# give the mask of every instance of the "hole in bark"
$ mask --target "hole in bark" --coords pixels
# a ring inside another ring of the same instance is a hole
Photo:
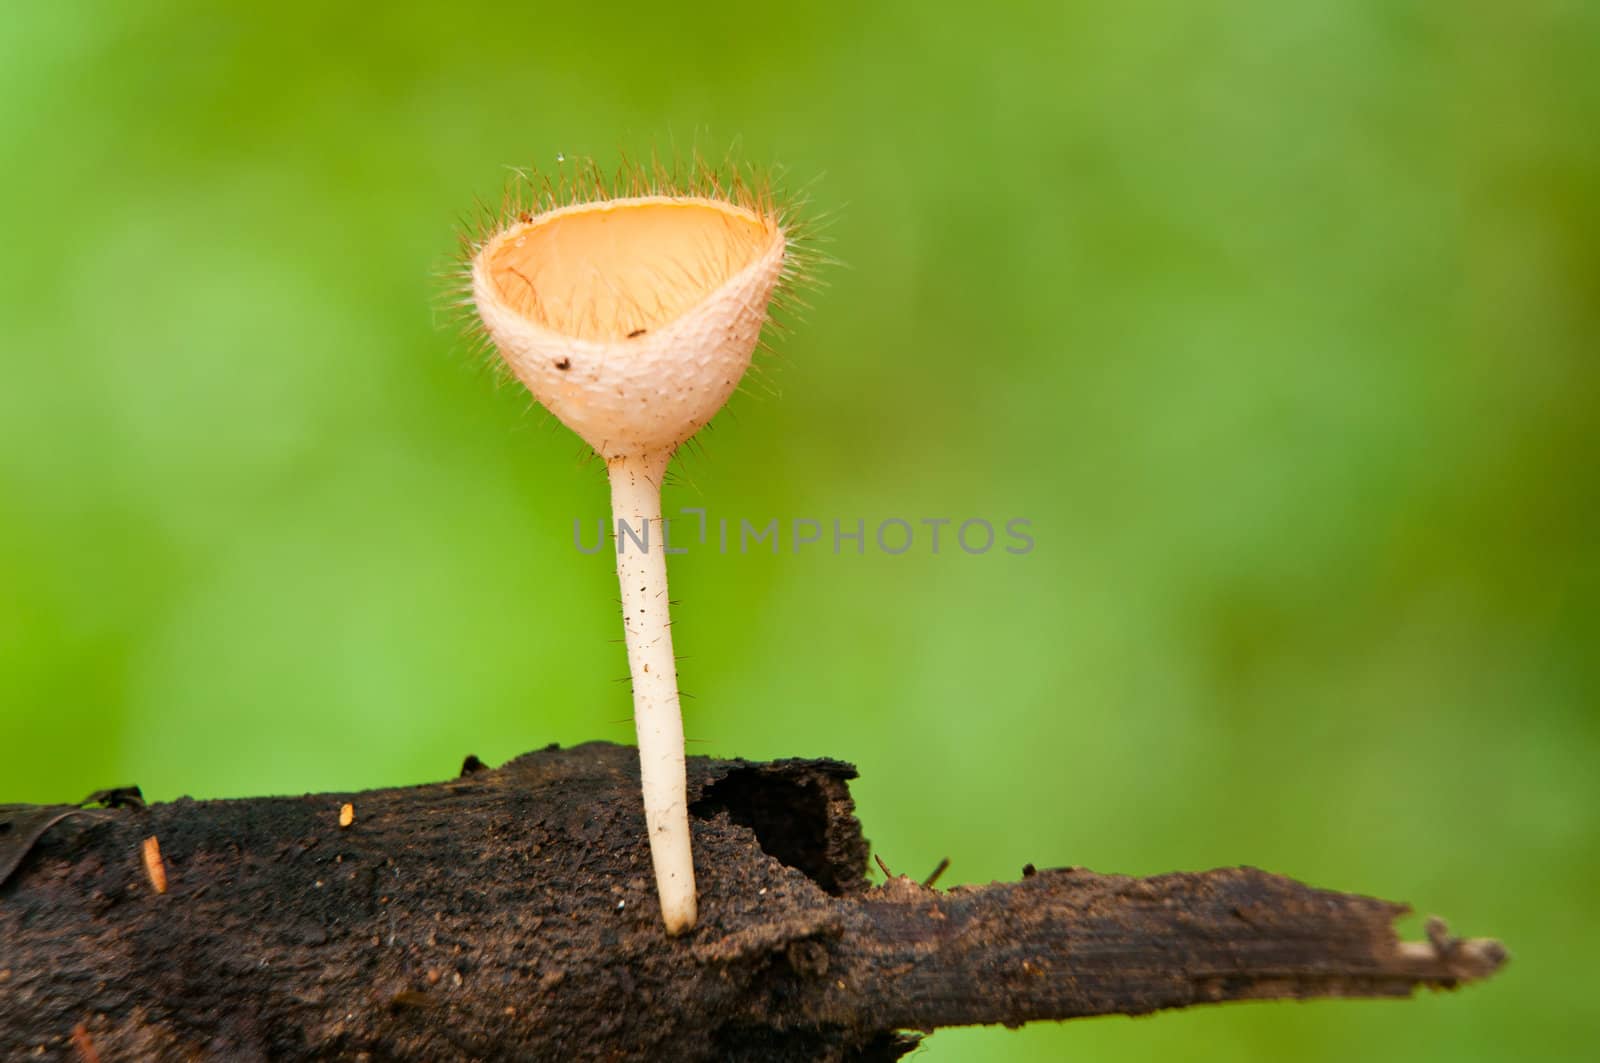
[[[849,871],[839,868],[829,856],[829,799],[816,780],[792,778],[758,769],[736,769],[707,787],[689,811],[698,818],[709,819],[726,810],[731,821],[752,829],[762,850],[785,865],[799,870],[829,893],[838,897],[847,893]]]

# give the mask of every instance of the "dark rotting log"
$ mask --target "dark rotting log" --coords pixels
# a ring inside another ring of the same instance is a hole
[[[143,805],[124,790],[95,795],[107,809],[0,805],[0,1058],[289,1060],[646,1059],[896,1059],[936,1026],[1127,1014],[1222,1001],[1410,994],[1417,986],[1450,987],[1491,975],[1506,957],[1496,941],[1454,939],[1435,921],[1425,942],[1399,942],[1392,926],[1404,905],[1317,889],[1248,867],[1130,879],[1072,868],[1030,871],[1020,881],[935,891],[900,875],[873,889],[866,878],[868,851],[847,787],[854,768],[830,759],[757,763],[691,757],[689,769],[701,923],[684,938],[665,936],[655,901],[633,749],[597,743],[531,753],[493,770],[468,757],[459,779],[371,792]]]

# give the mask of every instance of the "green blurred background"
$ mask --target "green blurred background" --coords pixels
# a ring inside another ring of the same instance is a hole
[[[1033,553],[691,554],[674,559],[675,616],[693,752],[754,757],[825,753],[856,761],[865,829],[892,868],[919,875],[951,856],[945,884],[1015,877],[1025,861],[1138,873],[1249,862],[1325,885],[1411,900],[1464,933],[1502,935],[1515,963],[1492,985],[1415,1002],[1237,1006],[1129,1020],[937,1033],[924,1059],[1580,1059],[1600,1036],[1592,973],[1600,838],[1600,12],[1583,2],[1170,2],[1003,5],[581,5],[15,4],[0,19],[0,351],[0,800],[60,801],[130,781],[153,797],[244,795],[413,783],[449,776],[469,750],[494,763],[549,741],[632,738],[612,567],[572,549],[571,520],[607,512],[602,470],[578,461],[576,440],[473,356],[437,305],[462,215],[500,190],[508,166],[694,144],[785,165],[831,219],[829,289],[719,422],[666,501],[730,519],[1031,519]]]

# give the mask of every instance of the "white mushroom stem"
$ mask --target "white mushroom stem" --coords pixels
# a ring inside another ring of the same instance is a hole
[[[661,484],[671,453],[659,452],[608,460],[617,551],[617,568],[633,692],[634,711],[647,830],[660,905],[667,932],[674,936],[693,928],[697,919],[697,901],[687,806],[684,737],[670,624],[664,528],[661,519]]]

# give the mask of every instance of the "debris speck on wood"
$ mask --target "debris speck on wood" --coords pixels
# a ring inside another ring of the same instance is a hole
[[[89,1034],[85,1023],[80,1022],[74,1027],[70,1039],[72,1045],[82,1063],[100,1063],[100,1057]]]
[[[159,894],[165,894],[168,885],[167,876],[157,837],[153,835],[144,839],[142,846],[142,854],[145,871],[153,889]]]

